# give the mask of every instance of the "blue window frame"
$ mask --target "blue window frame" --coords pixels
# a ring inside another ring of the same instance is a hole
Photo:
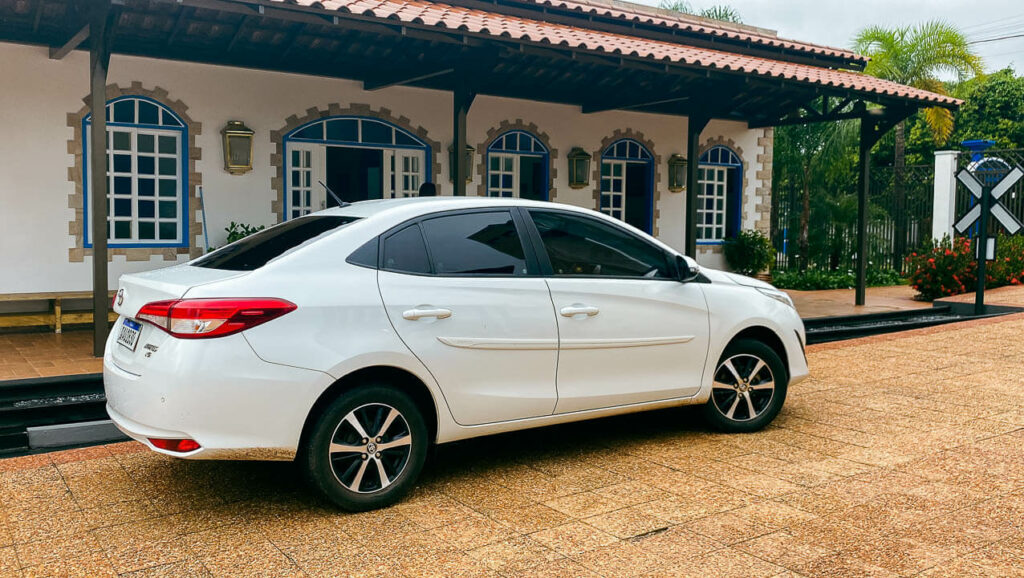
[[[607,147],[603,152],[601,158],[600,185],[600,211],[649,233],[653,231],[654,161],[652,153],[641,143],[633,139],[620,139]]]
[[[283,137],[284,156],[286,160],[284,186],[284,220],[294,218],[319,209],[320,202],[315,201],[323,192],[318,181],[327,179],[324,175],[326,161],[323,151],[326,146],[384,150],[388,181],[384,184],[385,196],[404,197],[415,196],[422,182],[431,182],[432,151],[429,145],[416,135],[387,121],[375,118],[351,115],[340,115],[321,118],[293,129]]]
[[[550,156],[548,148],[534,135],[522,130],[511,130],[495,138],[487,148],[486,171],[485,179],[488,197],[513,197],[537,200],[549,200],[549,186]]]
[[[108,246],[113,248],[126,247],[189,247],[188,214],[188,128],[181,118],[162,103],[144,96],[128,95],[108,101],[106,107],[107,133],[108,221]],[[86,248],[92,247],[90,223],[90,166],[89,162],[92,114],[82,119],[83,148],[83,241]]]
[[[743,165],[738,155],[728,147],[721,145],[714,145],[700,156],[698,166],[697,223],[697,239],[699,244],[721,244],[724,239],[736,235],[740,228]]]

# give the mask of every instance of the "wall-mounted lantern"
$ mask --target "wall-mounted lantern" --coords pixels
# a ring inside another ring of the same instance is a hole
[[[575,147],[568,153],[569,173],[569,184],[571,188],[576,189],[584,188],[589,184],[591,155],[579,147]]]
[[[468,183],[472,181],[472,167],[475,148],[467,144],[464,153],[464,157],[463,161],[466,167],[466,182]],[[455,162],[455,146],[454,143],[448,147],[449,157],[449,171],[450,181],[454,183],[455,179],[455,173],[456,169]]]
[[[668,160],[668,167],[669,191],[674,192],[680,192],[684,190],[686,185],[686,168],[688,162],[686,158],[678,154],[672,154]]]
[[[222,131],[224,152],[225,170],[234,175],[244,174],[252,170],[254,131],[246,126],[240,121],[230,120]]]

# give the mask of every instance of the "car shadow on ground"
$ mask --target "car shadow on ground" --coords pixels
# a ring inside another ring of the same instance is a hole
[[[452,484],[461,484],[487,478],[489,474],[513,468],[538,468],[542,472],[557,474],[552,468],[586,467],[587,457],[611,454],[624,454],[639,445],[649,445],[663,439],[677,443],[688,436],[717,435],[704,424],[695,408],[683,407],[618,416],[507,433],[444,444],[434,449],[414,493],[432,493]],[[204,461],[166,458],[155,459],[147,451],[124,465],[140,485],[174,488],[176,492],[188,495],[190,501],[209,504],[259,500],[299,507],[334,509],[305,486],[299,465],[293,462]]]

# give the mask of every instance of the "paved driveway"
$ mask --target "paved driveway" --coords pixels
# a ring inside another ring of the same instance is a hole
[[[290,464],[177,462],[124,444],[0,461],[0,575],[217,575],[602,576],[947,575],[1024,575],[1024,316],[819,347],[810,353],[813,378],[795,387],[775,426],[759,434],[728,436],[702,430],[691,411],[674,410],[489,438],[444,447],[413,496],[389,510],[354,515],[338,513],[314,501],[295,480]]]

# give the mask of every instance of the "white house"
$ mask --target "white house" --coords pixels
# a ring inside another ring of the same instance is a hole
[[[865,59],[847,51],[780,39],[772,31],[691,17],[622,2],[601,0],[327,0],[126,0],[118,1],[27,0],[0,3],[0,121],[6,138],[0,140],[0,294],[96,289],[92,225],[97,218],[108,220],[106,288],[123,273],[180,263],[224,242],[229,222],[266,226],[337,203],[327,188],[346,201],[417,194],[423,183],[433,182],[439,195],[527,196],[600,209],[647,231],[712,267],[726,267],[720,243],[743,228],[769,232],[773,125],[866,115],[865,101],[901,113],[922,105],[955,106],[951,99],[860,75]],[[107,215],[94,215],[91,175],[91,73],[95,88],[105,86],[107,145]],[[223,128],[238,120],[252,131],[251,171],[227,171]],[[586,179],[570,179],[570,152],[590,155]],[[468,163],[452,153],[462,141],[473,149]],[[467,174],[465,187],[452,173]]]

